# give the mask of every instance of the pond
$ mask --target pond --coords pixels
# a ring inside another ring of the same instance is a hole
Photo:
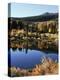
[[[47,51],[45,52],[38,50],[36,50],[32,49],[34,50],[22,48],[18,49],[20,48],[18,48],[14,50],[15,49],[10,48],[8,52],[8,58],[9,60],[7,61],[11,60],[10,63],[12,63],[8,66],[13,67],[18,67],[26,69],[32,68],[36,66],[36,64],[40,64],[42,59],[44,58],[42,57],[46,57],[45,56],[50,58],[55,61],[55,59],[58,63],[58,56],[57,52],[51,52]]]

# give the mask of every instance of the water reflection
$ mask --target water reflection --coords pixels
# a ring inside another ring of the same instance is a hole
[[[43,51],[47,53],[50,52],[50,53],[53,52],[58,52],[58,51],[57,47],[58,49],[57,45],[54,44],[54,43],[46,41],[47,40],[42,40],[34,39],[30,39],[26,38],[28,39],[23,39],[19,40],[21,39],[17,40],[17,39],[10,42],[10,49],[11,47],[14,51],[18,48],[21,52],[22,49],[25,49],[25,52],[28,53],[28,49],[33,50]]]
[[[8,56],[10,57],[9,61],[10,59],[9,66],[10,66],[14,67],[12,66],[23,68],[32,68],[36,66],[36,64],[40,64],[43,57],[47,57],[52,59],[53,61],[57,61],[58,63],[58,55],[57,54],[52,52],[53,53],[49,54],[51,53],[45,54],[45,52],[39,51],[37,50],[24,49],[20,48],[15,48],[15,52],[12,48],[10,48]],[[26,50],[27,50],[27,54],[26,51]]]
[[[54,61],[57,60],[58,62],[58,54],[56,53],[58,53],[56,49],[58,47],[56,46],[51,42],[46,41],[46,39],[44,40],[40,40],[39,38],[39,41],[36,37],[36,39],[32,38],[28,39],[30,38],[25,38],[27,39],[18,39],[12,40],[10,41],[9,50],[9,55],[8,55],[11,59],[10,58],[11,62],[10,61],[11,65],[8,66],[12,66],[24,68],[33,68],[36,64],[40,64],[41,62],[42,57],[43,59],[43,55],[45,58],[45,56],[50,58],[54,60]]]

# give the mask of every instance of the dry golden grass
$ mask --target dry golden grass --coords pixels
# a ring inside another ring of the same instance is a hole
[[[44,58],[46,59],[43,59],[41,64],[36,65],[35,68],[31,69],[32,70],[26,69],[22,69],[14,67],[9,68],[10,71],[12,76],[33,76],[42,75],[46,75],[50,74],[48,75],[54,74],[58,74],[58,63],[57,63],[50,59]]]

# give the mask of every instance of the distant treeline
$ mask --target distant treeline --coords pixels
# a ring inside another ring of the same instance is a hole
[[[15,17],[11,17],[12,20],[16,20],[29,21],[36,22],[40,21],[44,21],[53,20],[58,18],[58,13],[46,13],[41,15],[28,17],[19,18]]]
[[[49,13],[46,13],[44,15],[40,15],[41,16],[25,17],[25,18],[8,18],[8,27],[9,29],[8,30],[11,30],[11,29],[24,29],[29,31],[31,29],[31,32],[33,30],[33,31],[37,31],[37,26],[36,25],[34,25],[34,23],[32,24],[32,27],[30,27],[30,29],[28,29],[29,28],[29,24],[28,24],[29,22],[34,22],[34,21],[37,22],[38,21],[38,22],[41,22],[41,21],[43,22],[43,21],[55,20],[57,22],[53,24],[52,23],[49,25],[53,31],[55,30],[56,33],[56,24],[58,24],[58,13],[51,13],[49,14]],[[43,32],[48,32],[47,29],[50,30],[47,28],[47,25],[43,23],[42,28],[43,28]],[[44,26],[44,27],[43,27]],[[58,27],[57,27],[58,28]],[[32,29],[31,29],[32,28]]]

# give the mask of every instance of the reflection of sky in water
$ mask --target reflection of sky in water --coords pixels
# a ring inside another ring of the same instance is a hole
[[[31,68],[35,66],[37,64],[41,63],[41,60],[44,56],[52,58],[54,60],[58,60],[58,55],[55,53],[56,54],[52,53],[46,54],[48,53],[45,54],[44,52],[35,50],[29,50],[29,48],[27,54],[25,50],[26,49],[22,50],[23,51],[16,49],[14,52],[11,48],[10,50],[10,53],[9,53],[11,57],[11,66],[19,67],[24,68]]]

